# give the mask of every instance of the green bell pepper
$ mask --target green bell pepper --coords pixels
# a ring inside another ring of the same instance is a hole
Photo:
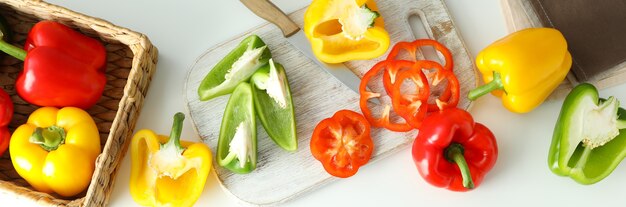
[[[219,62],[211,70],[205,77],[198,88],[198,94],[201,101],[206,101],[219,96],[231,93],[239,83],[246,81],[250,78],[257,69],[266,64],[271,57],[271,53],[269,49],[262,39],[255,35],[251,35],[240,42],[238,46],[228,54]]]
[[[273,141],[282,148],[288,151],[295,151],[297,148],[297,139],[295,115],[289,84],[284,68],[279,64],[270,59],[268,64],[259,69],[251,78],[253,90],[254,102],[257,114],[265,130]]]
[[[548,159],[549,166],[553,173],[562,176],[568,176],[579,183],[584,184],[593,184],[608,176],[626,156],[626,110],[619,108],[619,101],[612,97],[605,100],[600,98],[597,90],[592,84],[584,83],[578,85],[569,93],[564,102],[554,131]]]
[[[225,110],[220,129],[216,159],[219,165],[235,173],[242,174],[248,173],[252,171],[256,168],[257,158],[257,145],[256,122],[254,106],[253,102],[252,87],[248,82],[243,82],[238,85],[233,93],[230,97]]]

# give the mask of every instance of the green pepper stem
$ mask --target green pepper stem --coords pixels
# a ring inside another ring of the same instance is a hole
[[[445,150],[445,158],[449,161],[453,163],[456,163],[460,170],[463,180],[463,186],[468,189],[473,189],[474,185],[468,165],[464,157],[464,149],[462,145],[458,143],[451,143]]]
[[[26,51],[7,42],[3,40],[4,35],[0,30],[0,50],[14,57],[23,61],[24,61],[27,53]]]
[[[184,152],[184,147],[182,147],[180,142],[180,138],[182,131],[183,123],[185,116],[182,112],[177,112],[174,116],[173,126],[172,127],[168,142],[163,145],[164,148],[171,147],[175,147],[177,151],[177,152],[182,153],[183,150]]]
[[[57,149],[60,145],[64,144],[65,139],[66,135],[65,130],[61,127],[55,126],[51,126],[46,128],[37,127],[29,139],[30,143],[38,144],[47,151],[52,151]]]
[[[504,89],[500,73],[499,73],[495,71],[493,73],[493,79],[492,81],[474,89],[470,90],[468,94],[468,98],[473,101],[482,96],[495,90],[502,89]]]

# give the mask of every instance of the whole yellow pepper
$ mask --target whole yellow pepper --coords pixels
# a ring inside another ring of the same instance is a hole
[[[54,192],[62,196],[69,197],[74,196],[82,192],[89,186],[95,166],[95,161],[101,150],[99,133],[95,123],[89,114],[81,109],[73,107],[67,107],[60,109],[52,107],[42,107],[33,112],[29,117],[27,122],[16,129],[10,140],[10,154],[13,165],[19,175],[23,178],[35,189],[42,192],[50,193]]]
[[[550,28],[530,28],[513,33],[493,43],[479,53],[476,60],[476,64],[481,73],[486,84],[470,91],[468,95],[469,100],[473,100],[489,92],[502,99],[503,105],[512,112],[523,113],[529,112],[541,104],[565,78],[570,69],[573,60],[567,49],[567,43],[564,37],[558,30]]]
[[[389,46],[389,36],[384,27],[384,21],[377,11],[377,6],[373,0],[314,0],[307,9],[304,19],[304,31],[311,44],[313,52],[319,60],[328,63],[339,63],[352,60],[372,59],[385,53]]]
[[[192,206],[197,200],[202,192],[211,167],[212,157],[210,149],[205,144],[180,141],[180,137],[184,118],[184,114],[179,112],[174,117],[174,122],[171,133],[169,138],[165,136],[155,134],[153,131],[144,129],[137,132],[133,137],[131,143],[131,165],[130,192],[134,200],[141,205],[148,206]]]

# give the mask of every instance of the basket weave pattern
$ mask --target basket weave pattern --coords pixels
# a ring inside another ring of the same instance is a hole
[[[90,185],[86,193],[70,199],[35,191],[17,174],[12,165],[8,150],[0,159],[0,200],[8,196],[28,200],[43,206],[102,206],[107,203],[118,167],[126,151],[150,81],[156,67],[157,55],[157,50],[150,42],[146,36],[126,29],[115,26],[103,20],[87,16],[53,5],[35,0],[0,0],[0,14],[7,19],[14,34],[10,41],[17,46],[22,47],[29,29],[37,22],[44,19],[53,20],[69,26],[87,35],[102,41],[107,51],[107,62],[106,71],[107,83],[102,97],[95,106],[87,110],[97,124],[101,138],[102,152],[96,161],[95,171]],[[27,121],[28,115],[38,107],[29,104],[20,98],[16,93],[14,85],[16,77],[23,67],[22,61],[4,54],[0,54],[0,86],[11,96],[15,109],[14,115],[9,127],[11,131]]]

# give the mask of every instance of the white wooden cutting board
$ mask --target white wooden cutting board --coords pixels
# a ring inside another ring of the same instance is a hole
[[[229,95],[220,97],[204,102],[199,101],[197,91],[199,84],[212,67],[244,38],[251,34],[256,34],[264,40],[271,50],[274,60],[284,65],[291,87],[296,114],[298,139],[298,150],[294,152],[287,152],[275,145],[265,132],[262,126],[258,123],[258,157],[257,170],[245,175],[234,174],[214,162],[214,168],[223,187],[242,202],[254,205],[276,205],[336,179],[325,172],[321,164],[311,156],[309,146],[310,138],[316,124],[323,119],[330,117],[338,110],[347,109],[360,112],[358,104],[359,95],[345,86],[307,58],[287,42],[278,28],[269,24],[264,24],[207,51],[200,56],[189,72],[184,91],[187,104],[195,129],[205,143],[215,152],[217,145],[222,117]],[[407,18],[412,15],[419,15],[427,29],[430,37],[437,40],[447,46],[454,55],[454,71],[458,78],[461,86],[461,100],[458,107],[467,109],[471,102],[465,98],[469,90],[477,85],[477,73],[474,67],[473,60],[469,55],[454,25],[442,0],[376,0],[379,10],[385,21],[385,28],[391,35],[391,46],[400,41],[411,41],[415,39]],[[397,133],[382,129],[372,129],[372,136],[375,146],[374,154],[370,162],[379,160],[411,144],[417,134],[417,130],[406,133]],[[345,64],[361,77],[377,62],[385,58],[386,54],[377,59],[366,61],[353,61]],[[302,26],[305,8],[289,15],[295,22]]]

